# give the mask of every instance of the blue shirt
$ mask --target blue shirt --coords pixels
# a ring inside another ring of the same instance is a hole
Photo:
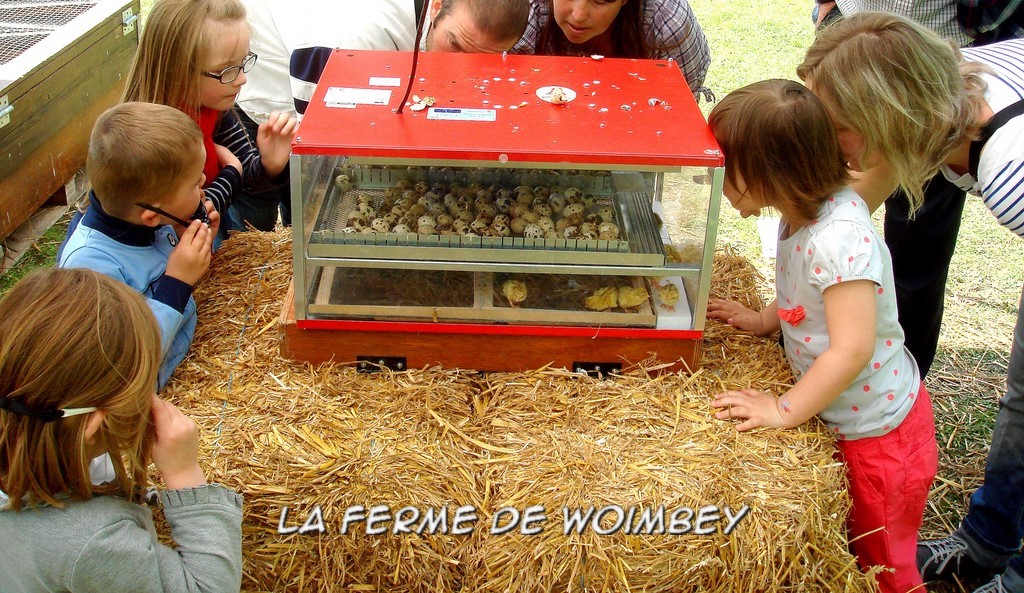
[[[70,235],[58,259],[58,266],[65,268],[88,268],[104,274],[127,285],[141,293],[155,316],[161,330],[162,340],[162,362],[158,377],[158,391],[164,387],[175,369],[187,353],[195,332],[197,313],[191,285],[165,274],[168,259],[178,240],[172,226],[166,225],[156,228],[133,224],[114,217],[105,212],[93,193],[90,197],[91,205],[79,224]]]

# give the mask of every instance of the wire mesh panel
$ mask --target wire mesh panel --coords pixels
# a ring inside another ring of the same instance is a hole
[[[5,65],[45,38],[51,33],[94,7],[98,2],[77,2],[14,0],[0,0],[0,65]]]

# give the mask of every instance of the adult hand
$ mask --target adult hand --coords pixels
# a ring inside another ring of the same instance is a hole
[[[761,313],[753,310],[735,301],[720,299],[710,299],[708,304],[706,317],[722,321],[737,329],[750,332],[757,336],[765,336],[774,331],[763,322]]]
[[[152,410],[152,415],[156,434],[156,438],[152,451],[152,459],[154,464],[161,473],[166,487],[171,490],[201,486],[206,484],[206,478],[198,462],[199,430],[195,422],[186,416],[175,405],[154,396]]]
[[[289,113],[275,111],[271,113],[266,123],[259,125],[257,136],[257,146],[267,176],[272,178],[281,173],[288,161],[292,142],[298,130],[298,120]]]
[[[212,245],[214,234],[208,225],[195,219],[181,235],[177,244],[169,256],[165,274],[193,286],[204,276],[209,267],[212,254]]]
[[[228,148],[218,144],[214,144],[215,149],[220,167],[222,168],[231,167],[235,168],[240,175],[243,174],[241,161]]]
[[[744,421],[735,426],[738,431],[744,431],[759,427],[785,427],[778,405],[777,399],[770,394],[753,389],[744,389],[728,391],[716,394],[712,403],[713,407],[722,409],[714,414],[715,418],[722,420],[740,419]]]

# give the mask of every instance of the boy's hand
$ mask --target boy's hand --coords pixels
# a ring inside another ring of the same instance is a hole
[[[243,174],[242,164],[238,158],[228,148],[218,144],[214,144],[219,164],[221,168],[232,167],[241,175]]]
[[[726,408],[713,414],[716,418],[721,420],[740,419],[745,420],[736,426],[737,431],[744,431],[759,427],[785,427],[777,399],[773,396],[767,393],[752,389],[744,389],[723,392],[715,395],[711,406],[718,408]]]
[[[771,333],[771,330],[766,328],[760,313],[752,310],[735,301],[720,299],[709,299],[706,317],[720,320],[740,330],[749,331],[758,336],[765,336]]]
[[[221,216],[215,207],[212,200],[206,199],[204,198],[203,202],[209,221],[209,227],[213,236],[216,236],[218,232],[221,220]]]
[[[169,256],[165,274],[193,286],[204,276],[209,267],[212,254],[212,244],[214,235],[209,226],[196,220],[182,233],[177,244]]]
[[[152,451],[152,461],[162,475],[165,485],[169,490],[203,486],[206,482],[206,478],[198,462],[199,430],[195,422],[186,416],[172,404],[154,396],[152,408],[152,415],[156,436]]]
[[[298,130],[298,120],[288,113],[276,112],[271,113],[266,123],[259,125],[257,136],[257,145],[265,172],[269,178],[273,178],[281,173],[288,161],[290,153],[291,144]]]

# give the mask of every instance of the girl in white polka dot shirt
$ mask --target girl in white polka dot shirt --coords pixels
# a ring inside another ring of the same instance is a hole
[[[758,427],[796,427],[817,415],[836,437],[839,456],[846,462],[853,505],[849,518],[851,545],[862,566],[883,565],[895,569],[877,576],[883,592],[902,593],[922,584],[915,563],[916,538],[928,492],[937,468],[937,451],[931,405],[913,358],[904,347],[904,334],[898,322],[890,254],[871,221],[868,206],[846,185],[848,178],[836,132],[819,100],[798,82],[770,79],[732,92],[712,112],[708,121],[725,154],[726,174],[724,193],[734,207],[746,215],[767,206],[779,211],[782,217],[776,266],[776,300],[759,312],[732,301],[711,299],[707,316],[764,337],[781,329],[788,359],[797,378],[796,384],[778,396],[754,389],[731,390],[715,395],[716,418],[737,420],[740,432]]]

